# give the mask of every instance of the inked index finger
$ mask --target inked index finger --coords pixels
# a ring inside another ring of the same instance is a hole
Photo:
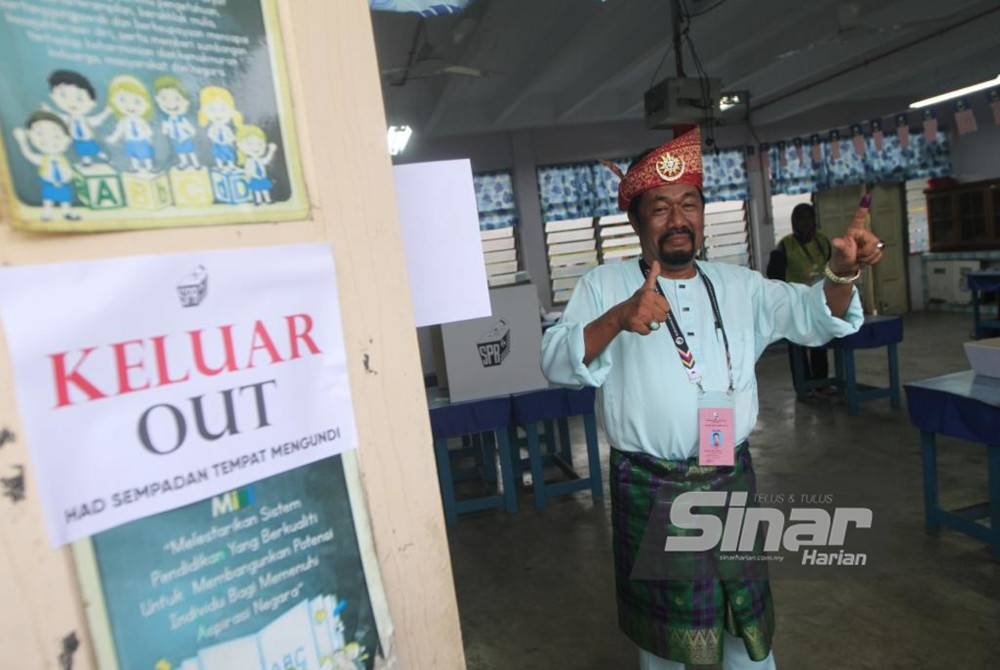
[[[862,197],[858,207],[851,221],[848,226],[848,229],[866,229],[866,220],[868,216],[871,202],[871,193],[865,193]]]

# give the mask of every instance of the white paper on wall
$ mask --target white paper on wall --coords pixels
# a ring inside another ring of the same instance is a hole
[[[490,316],[490,302],[470,160],[464,159],[396,166],[394,170],[396,193],[416,326],[420,327]]]
[[[17,400],[51,539],[57,545],[139,518],[185,505],[356,447],[357,441],[332,254],[329,246],[317,244],[125,258],[100,261],[14,267],[0,270],[0,314],[13,364]]]

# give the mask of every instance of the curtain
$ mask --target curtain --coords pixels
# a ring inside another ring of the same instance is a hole
[[[864,154],[859,156],[851,139],[838,140],[840,157],[835,159],[832,141],[823,141],[820,146],[820,161],[813,161],[813,146],[802,146],[803,160],[799,160],[798,153],[793,146],[784,147],[784,159],[779,147],[770,147],[769,154],[771,188],[772,194],[797,194],[813,192],[840,186],[945,176],[951,173],[950,148],[947,136],[939,132],[934,142],[927,142],[922,133],[913,133],[905,150],[895,135],[886,135],[880,152],[872,138],[864,138]]]
[[[474,174],[473,179],[481,230],[487,230],[514,226],[517,222],[516,204],[514,196],[512,177],[509,170]]]
[[[703,156],[704,184],[704,194],[707,202],[720,201],[748,200],[748,192],[747,175],[743,150],[709,150]]]
[[[606,215],[618,210],[611,202],[609,184],[617,178],[609,169],[599,162],[538,167],[537,174],[543,221],[553,221]]]
[[[554,221],[578,218],[603,216],[618,213],[617,199],[619,179],[609,168],[599,162],[538,167],[537,174],[543,221]],[[704,183],[705,201],[743,200],[747,198],[747,179],[744,155],[741,150],[708,151],[703,155]],[[624,158],[613,161],[622,171],[626,171],[631,159]]]

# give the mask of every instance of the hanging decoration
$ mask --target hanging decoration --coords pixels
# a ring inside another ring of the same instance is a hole
[[[815,134],[810,137],[811,151],[811,156],[813,163],[818,164],[822,162],[822,148],[820,135]]]
[[[959,135],[964,135],[978,131],[978,125],[973,111],[967,98],[963,97],[957,99],[955,102],[954,119]]]
[[[770,175],[770,170],[769,151],[770,145],[767,143],[761,143],[760,148],[760,158],[762,171]]]
[[[852,141],[855,152],[858,157],[864,157],[866,149],[866,143],[862,125],[859,123],[851,125]]]
[[[904,112],[895,116],[896,128],[896,134],[902,149],[905,150],[909,147],[910,131],[908,117]]]
[[[787,146],[785,141],[778,141],[779,164],[782,168],[787,166]]]
[[[840,133],[837,129],[830,132],[830,146],[832,159],[838,162],[841,158]]]
[[[870,128],[872,137],[876,150],[881,153],[884,149],[884,138],[881,119],[873,119],[870,123]]]
[[[802,138],[797,137],[793,139],[793,143],[796,153],[797,160],[801,164],[805,163],[804,157],[803,142]]]
[[[993,114],[995,125],[1000,126],[1000,89],[994,89],[989,92],[989,98],[990,104]]]
[[[930,108],[925,108],[922,114],[923,131],[924,139],[929,143],[936,140],[938,129],[938,122],[936,112]]]

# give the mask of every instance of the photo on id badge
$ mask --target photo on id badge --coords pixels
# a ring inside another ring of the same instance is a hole
[[[714,393],[710,392],[703,395],[699,402],[698,416],[699,424],[699,466],[732,466],[734,462],[734,422],[733,403],[731,397],[725,393]]]

